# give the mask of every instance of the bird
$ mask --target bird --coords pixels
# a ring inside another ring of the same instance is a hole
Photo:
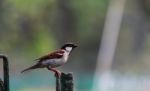
[[[77,47],[77,45],[73,43],[65,43],[61,48],[57,50],[46,55],[42,56],[39,58],[35,59],[37,62],[32,66],[26,69],[25,68],[22,72],[21,70],[21,73],[27,72],[26,71],[35,69],[40,68],[47,68],[49,70],[54,72],[56,74],[54,75],[59,77],[61,76],[61,72],[58,70],[56,68],[63,65],[67,62],[71,52]]]

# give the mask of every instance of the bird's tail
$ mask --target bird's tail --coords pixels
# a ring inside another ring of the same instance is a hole
[[[38,68],[40,68],[40,64],[36,64],[32,66],[26,69],[25,69],[22,71],[20,72],[22,73],[26,71]]]

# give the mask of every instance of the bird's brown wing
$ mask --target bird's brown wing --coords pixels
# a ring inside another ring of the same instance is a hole
[[[64,52],[64,50],[59,50],[55,51],[51,53],[41,57],[35,60],[40,60],[37,62],[40,62],[44,60],[51,59],[61,58],[63,56]]]

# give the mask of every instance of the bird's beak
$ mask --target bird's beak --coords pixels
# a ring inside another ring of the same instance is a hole
[[[79,47],[76,45],[74,45],[74,48]]]

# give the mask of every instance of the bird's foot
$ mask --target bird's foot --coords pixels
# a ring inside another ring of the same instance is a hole
[[[55,72],[55,77],[56,77],[60,78],[61,76],[61,71],[57,70]]]
[[[54,72],[55,73],[55,77],[56,77],[60,78],[61,76],[61,71],[58,70],[54,68],[49,68],[48,66],[48,70],[50,70]]]

